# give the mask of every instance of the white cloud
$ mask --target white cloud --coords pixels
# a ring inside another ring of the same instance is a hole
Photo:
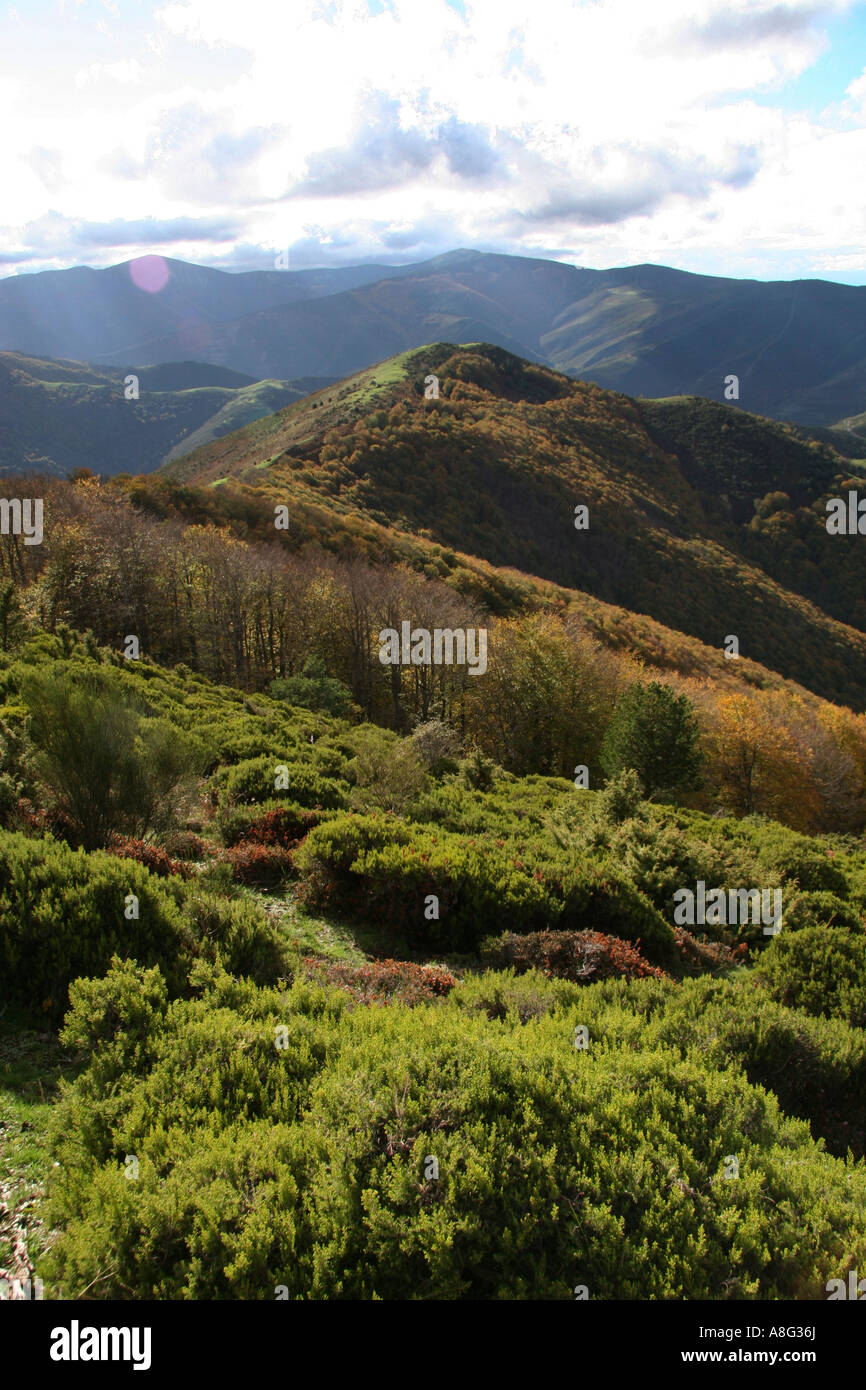
[[[95,82],[111,81],[123,85],[133,85],[141,82],[144,74],[140,63],[135,58],[111,63],[95,63],[76,72],[74,80],[77,88],[81,89]]]
[[[395,0],[373,17],[363,0],[295,0],[284,6],[261,0],[177,0],[151,9],[142,24],[139,9],[123,4],[98,42],[67,14],[68,44],[48,82],[34,39],[31,64],[0,61],[0,116],[28,109],[29,150],[0,149],[0,178],[20,221],[9,233],[11,246],[25,245],[24,231],[52,211],[68,225],[180,226],[238,227],[237,243],[218,250],[205,238],[201,255],[231,261],[292,244],[325,260],[417,258],[463,244],[562,256],[597,265],[660,259],[677,264],[714,256],[720,269],[800,255],[818,261],[859,244],[863,220],[855,202],[839,196],[864,153],[866,73],[819,120],[765,102],[816,61],[826,46],[823,21],[850,8],[850,0],[729,0],[633,0],[577,4],[570,0],[466,0],[466,22],[443,0]],[[107,245],[92,262],[112,259]],[[34,245],[34,266],[47,251]]]

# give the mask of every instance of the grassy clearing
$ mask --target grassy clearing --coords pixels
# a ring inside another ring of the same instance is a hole
[[[357,942],[357,933],[346,926],[309,913],[296,902],[291,891],[287,890],[284,894],[258,895],[269,916],[273,917],[291,945],[301,954],[319,956],[326,959],[361,965],[367,963],[367,957]]]
[[[10,1006],[0,1010],[0,1269],[23,1278],[37,1265],[50,1239],[40,1217],[40,1205],[50,1161],[46,1135],[48,1119],[62,1077],[72,1078],[77,1068],[77,1060],[65,1054],[55,1035],[45,1030],[42,1021]]]

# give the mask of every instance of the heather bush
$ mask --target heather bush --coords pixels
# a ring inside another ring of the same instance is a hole
[[[862,930],[864,923],[863,910],[858,908],[849,900],[826,890],[796,892],[784,903],[784,929],[788,931],[814,925],[847,927],[853,930]]]
[[[310,904],[355,916],[366,913],[377,925],[449,950],[472,950],[483,936],[498,933],[506,921],[519,933],[549,929],[594,930],[640,942],[647,958],[660,964],[674,959],[673,931],[632,883],[617,878],[612,869],[527,860],[502,842],[466,837],[407,824],[395,818],[343,816],[315,828],[295,852],[295,862],[302,876],[302,894]],[[429,898],[437,899],[438,918],[428,913]]]
[[[221,852],[221,859],[231,867],[233,876],[237,882],[252,885],[276,885],[295,875],[295,871],[289,851],[284,846],[244,841]]]
[[[508,932],[482,943],[481,956],[484,963],[494,969],[512,967],[518,971],[537,969],[543,974],[586,984],[609,977],[639,978],[651,975],[661,979],[665,972],[647,962],[636,947],[618,938],[597,932],[557,930],[518,935]]]
[[[280,796],[276,786],[279,767],[286,767],[288,775],[288,786],[284,793],[286,800],[303,807],[334,809],[346,805],[346,785],[335,779],[323,776],[306,765],[277,755],[266,755],[240,762],[229,768],[222,769],[211,780],[211,786],[220,792],[220,803],[231,805],[268,802]]]
[[[647,1038],[675,1047],[715,1067],[741,1066],[750,1081],[773,1091],[785,1111],[809,1121],[814,1135],[824,1138],[834,1152],[844,1155],[849,1146],[862,1158],[866,1144],[866,1033],[838,1019],[815,1018],[770,999],[752,974],[733,981],[694,979],[673,993],[647,1026]]]
[[[171,875],[188,876],[189,872],[187,867],[172,859],[165,848],[140,840],[114,836],[106,847],[108,853],[120,858],[132,859],[142,864],[159,877],[167,877]]]
[[[217,815],[217,825],[223,842],[228,848],[246,840],[255,843],[280,845],[284,848],[292,848],[316,825],[328,817],[329,813],[305,808],[294,802],[283,803],[275,800],[254,806],[224,807]]]
[[[218,964],[233,975],[247,977],[260,984],[269,983],[288,973],[288,948],[278,930],[259,903],[240,898],[228,900],[205,887],[197,886],[185,895],[184,912],[193,928],[199,947],[199,958]]]
[[[357,1003],[370,1004],[399,1002],[407,1006],[446,996],[457,983],[455,976],[442,966],[422,965],[404,961],[382,959],[363,965],[304,956],[302,964],[306,977],[345,990]]]
[[[200,862],[205,859],[209,851],[207,843],[199,836],[190,830],[177,829],[166,833],[161,838],[162,847],[168,855],[177,860],[193,862]]]
[[[849,887],[845,874],[836,864],[831,852],[819,848],[817,843],[798,836],[795,841],[780,851],[767,857],[783,883],[796,883],[801,890],[812,892],[825,892],[844,899],[849,896]]]

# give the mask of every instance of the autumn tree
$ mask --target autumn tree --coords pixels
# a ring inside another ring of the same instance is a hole
[[[572,777],[577,764],[587,765],[591,776],[600,770],[598,759],[601,737],[613,705],[614,668],[599,658],[598,646],[588,638],[569,637],[555,615],[535,614],[524,617],[499,621],[491,629],[487,674],[472,678],[466,701],[467,730],[478,746],[504,768],[517,774],[544,773]]]
[[[740,815],[762,813],[804,830],[812,826],[820,808],[820,802],[802,741],[798,741],[785,721],[785,696],[780,692],[724,695],[709,707],[709,727],[704,742],[710,783],[716,788],[721,807]]]

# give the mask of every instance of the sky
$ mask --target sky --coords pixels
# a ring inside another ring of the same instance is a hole
[[[818,278],[866,285],[866,4],[853,0],[534,0],[174,0],[22,0],[0,4],[0,276],[79,265],[106,266],[151,252],[230,270],[272,269],[279,254],[290,268],[419,261],[459,247],[554,259],[593,268],[652,262],[704,273],[767,279]]]

